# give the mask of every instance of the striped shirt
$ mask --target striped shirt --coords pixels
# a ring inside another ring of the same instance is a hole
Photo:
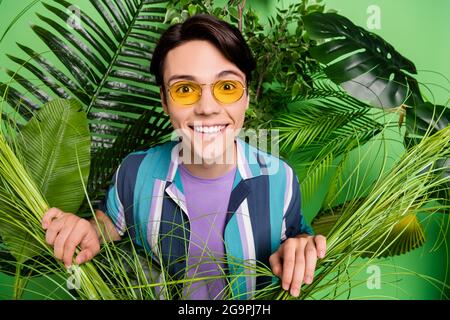
[[[306,222],[301,211],[301,197],[298,179],[290,166],[282,160],[258,149],[236,137],[237,155],[237,167],[227,212],[224,235],[228,277],[231,282],[231,292],[234,299],[249,299],[254,291],[278,280],[272,277],[252,276],[253,269],[241,267],[243,262],[253,264],[257,261],[269,265],[269,256],[276,251],[284,240],[302,233],[314,234],[311,228]],[[188,253],[190,232],[189,227],[189,215],[186,205],[182,181],[178,167],[181,162],[179,154],[182,142],[170,141],[147,150],[131,153],[124,159],[114,175],[105,200],[101,208],[112,220],[120,235],[127,232],[135,243],[145,248],[158,263],[162,262],[172,276],[184,278]]]

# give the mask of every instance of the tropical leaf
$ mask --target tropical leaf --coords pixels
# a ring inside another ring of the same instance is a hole
[[[51,207],[57,207],[67,212],[76,212],[84,199],[83,185],[87,184],[90,166],[90,137],[87,118],[80,103],[73,99],[69,100],[58,99],[50,102],[41,107],[34,117],[24,126],[19,137],[21,154],[24,158],[25,166]]]
[[[299,107],[294,111],[280,117],[274,121],[282,126],[275,127],[280,132],[280,150],[287,150],[292,151],[302,147],[314,146],[316,147],[325,145],[339,136],[354,136],[373,129],[380,129],[382,126],[368,116],[367,117],[368,109],[350,110],[339,110],[333,106],[344,103],[342,101],[330,99],[315,100],[303,101]]]
[[[304,148],[300,148],[286,156],[288,162],[292,164],[301,182],[303,196],[306,201],[310,200],[318,191],[324,179],[329,173],[331,169],[341,166],[344,160],[352,150],[356,148],[360,144],[364,144],[378,134],[381,130],[375,129],[371,131],[356,132],[352,135],[347,136],[343,135],[338,136],[324,145],[320,146],[308,146]],[[332,178],[330,189],[332,187],[336,179],[340,179],[340,175]]]
[[[335,169],[333,173],[328,186],[327,191],[322,203],[322,208],[330,208],[335,203],[337,198],[342,192],[346,183],[344,183],[344,170],[348,160],[350,153],[344,153],[342,157],[339,160],[337,165],[334,165]]]
[[[322,70],[311,75],[314,82],[314,88],[303,94],[296,96],[287,113],[283,114],[274,120],[274,128],[279,130],[280,136],[280,150],[282,155],[294,168],[300,180],[302,189],[302,195],[307,201],[316,194],[324,178],[332,168],[341,165],[343,161],[352,150],[366,143],[381,132],[386,126],[374,120],[369,113],[372,109],[370,105],[354,98],[328,79]]]
[[[302,198],[305,203],[309,203],[317,193],[319,188],[324,180],[324,179],[334,166],[333,165],[333,153],[329,153],[326,157],[322,158],[320,162],[315,161],[316,165],[313,167],[308,165],[307,173],[299,172],[299,178],[301,189],[302,194]],[[306,163],[310,164],[312,162],[305,159],[305,162],[301,162],[302,164]]]
[[[404,138],[405,147],[408,149],[420,142],[426,134],[433,134],[440,130],[449,126],[450,114],[450,108],[440,105],[434,105],[428,101],[413,108],[408,108],[406,111],[406,130]],[[446,188],[437,189],[430,196],[440,200],[444,205],[449,206],[450,204],[450,157],[436,162],[434,169],[438,171],[437,174],[438,177],[446,177],[449,181],[446,185]],[[449,213],[448,209],[444,212]],[[426,168],[430,169],[431,165]]]
[[[90,181],[88,190],[91,197],[90,200],[95,206],[103,198],[111,180],[113,174],[123,158],[129,153],[134,151],[147,149],[154,146],[159,143],[169,139],[169,135],[173,131],[170,122],[166,121],[166,116],[162,114],[163,112],[157,108],[148,110],[144,111],[134,124],[126,127],[119,137],[118,136],[111,148],[105,148],[96,153],[96,157],[92,159],[92,167],[97,170],[92,171],[89,180]],[[84,202],[84,208],[88,211],[88,203]]]
[[[280,151],[288,158],[296,159],[296,162],[305,167],[313,168],[326,159],[332,152],[334,158],[365,143],[382,131],[384,126],[373,119],[368,113],[370,109],[367,105],[347,95],[338,97],[332,95],[324,97],[320,96],[299,101],[290,109],[289,113],[280,116],[274,120],[274,128],[280,131]],[[302,162],[297,158],[296,153],[301,153]]]
[[[32,259],[28,260],[27,263],[22,264],[19,269],[20,273],[19,277],[39,277],[50,273],[52,269],[54,270],[58,268],[57,262],[52,255],[45,252],[39,252],[39,255],[35,255]],[[17,275],[18,267],[17,269],[18,263],[16,256],[12,255],[10,249],[5,243],[0,236],[0,272],[13,276]],[[21,233],[16,236],[19,237],[23,235],[23,233]],[[23,238],[23,241],[27,241],[27,238]]]
[[[333,227],[341,216],[341,214],[344,209],[344,205],[339,205],[328,209],[324,209],[319,212],[314,218],[311,223],[311,225],[316,234],[321,234],[327,236]]]
[[[76,212],[84,198],[83,182],[85,185],[88,179],[90,162],[90,137],[86,115],[77,101],[57,99],[52,101],[41,107],[34,117],[24,126],[17,138],[19,155],[24,166],[36,185],[47,200],[50,206],[58,207],[67,212]],[[17,217],[15,221],[7,218],[14,217],[20,203],[14,200],[16,196],[3,182],[6,177],[2,177],[0,192],[0,199],[2,210],[2,215],[0,219],[0,234],[13,256],[21,263],[39,254],[42,248],[24,228],[31,222]]]
[[[379,252],[381,253],[376,256],[380,258],[394,256],[409,252],[414,249],[421,247],[425,242],[425,237],[423,229],[418,220],[416,214],[409,214],[404,217],[394,225],[391,231],[386,238],[375,243],[367,249],[365,253],[362,254],[362,257],[370,257]],[[382,252],[384,248],[386,244],[390,244],[388,249]]]
[[[394,225],[388,235],[375,242],[364,251],[360,257],[369,258],[375,255],[378,258],[382,258],[404,254],[422,246],[425,242],[425,238],[423,229],[418,220],[415,214],[409,214],[404,217]],[[338,221],[342,213],[345,209],[346,203],[332,208],[320,211],[312,221],[312,226],[316,234],[321,234],[327,236],[331,231]],[[389,248],[384,250],[387,244],[389,244]],[[360,201],[362,203],[364,199]]]
[[[90,131],[92,135],[92,158],[103,157],[107,149],[113,146],[115,139],[123,133],[126,127],[132,127],[144,112],[148,110],[160,118],[150,118],[151,122],[142,125],[149,128],[156,124],[163,127],[162,120],[169,124],[169,119],[156,109],[162,110],[159,100],[159,90],[149,69],[153,51],[159,37],[167,26],[163,24],[166,0],[96,0],[80,3],[61,0],[55,0],[51,3],[43,2],[46,13],[36,13],[42,24],[32,26],[33,31],[45,44],[52,54],[42,54],[23,44],[18,43],[26,58],[6,55],[22,69],[17,72],[5,70],[12,80],[7,83],[0,83],[0,94],[17,113],[2,114],[2,118],[22,118],[21,123],[28,121],[41,104],[58,97],[67,99],[72,98],[78,99],[88,116]],[[38,80],[32,81],[23,72],[31,73]],[[93,166],[91,177],[99,177],[96,173],[97,167]],[[159,142],[160,135],[153,135],[153,143]],[[114,167],[108,168],[103,167],[99,170],[113,171]],[[94,10],[96,15],[86,13]],[[90,185],[97,183],[90,180]],[[97,15],[101,19],[93,19]]]
[[[408,100],[408,104],[413,105],[422,102],[417,81],[408,74],[417,74],[416,68],[413,63],[395,50],[393,46],[379,36],[353,24],[349,19],[334,13],[323,13],[315,12],[307,15],[303,19],[307,32],[312,39],[328,39],[330,40],[310,49],[311,55],[321,62],[327,65],[324,71],[329,78],[334,82],[341,85],[353,97],[366,101],[375,106],[385,108],[396,107]]]
[[[8,141],[1,130],[0,133],[0,228],[6,227],[6,234],[2,232],[2,238],[7,247],[12,249],[11,254],[17,259],[16,268],[22,268],[24,262],[35,255],[44,256],[42,252],[53,255],[53,249],[46,243],[45,232],[42,227],[42,218],[49,206],[38,186],[28,171],[30,166],[24,166],[22,153],[18,156],[15,144],[21,144],[20,140]],[[80,276],[80,293],[92,299],[106,298],[111,300],[113,296],[110,288],[102,281],[97,271],[89,261],[77,268],[77,276]],[[16,280],[20,284],[15,287],[16,295],[21,296],[23,280],[18,271]],[[58,269],[53,268],[53,264],[49,264],[49,271],[60,272],[66,270],[61,261],[58,261]],[[12,124],[2,122],[1,127],[8,127]],[[77,112],[82,111],[79,105],[73,110]],[[89,285],[85,281],[91,281],[96,285]],[[11,233],[15,229],[20,232]],[[86,128],[88,122],[85,120]],[[27,262],[27,267],[31,266]]]
[[[413,145],[418,144],[428,130],[432,134],[448,126],[450,119],[450,108],[440,105],[434,105],[428,101],[411,108],[406,108],[406,124],[405,143],[405,147],[409,148]]]
[[[1,210],[0,215],[0,236],[8,251],[14,258],[17,263],[22,264],[29,259],[40,254],[42,250],[30,234],[24,229],[28,227],[29,222],[17,216],[16,212],[17,210],[16,206],[21,205],[12,200],[11,200],[14,196],[1,180],[0,183],[0,206]],[[11,261],[6,261],[0,260],[1,269],[10,267]]]

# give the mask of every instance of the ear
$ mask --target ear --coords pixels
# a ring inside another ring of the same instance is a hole
[[[161,88],[160,86],[160,98],[164,113],[167,113],[165,114],[169,115],[168,108],[165,97],[163,90],[162,86]]]

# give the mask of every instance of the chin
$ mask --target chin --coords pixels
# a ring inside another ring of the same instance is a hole
[[[229,139],[219,139],[211,141],[206,142],[206,143],[199,139],[193,139],[195,140],[187,139],[183,139],[184,143],[183,142],[183,162],[189,164],[234,164],[234,150],[232,147],[234,144],[234,140],[231,136]],[[184,155],[191,155],[185,157]]]

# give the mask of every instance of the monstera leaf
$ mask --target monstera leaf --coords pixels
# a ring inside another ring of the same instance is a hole
[[[86,184],[89,175],[90,159],[90,137],[87,118],[80,104],[75,100],[58,99],[43,105],[36,114],[23,128],[17,138],[18,150],[24,166],[36,185],[42,193],[50,206],[58,207],[67,212],[76,212],[84,199],[83,184]],[[20,224],[12,224],[5,218],[0,216],[0,234],[13,256],[21,263],[38,254],[40,247],[24,228],[30,222],[23,219]],[[3,176],[2,178],[1,199],[2,213],[6,216],[14,216],[15,205],[14,194],[10,194],[3,186]]]
[[[432,134],[448,126],[450,118],[450,108],[440,105],[434,105],[428,101],[418,105],[413,108],[406,108],[406,123],[405,144],[407,148],[417,144],[424,136],[427,131]]]
[[[392,46],[379,36],[353,24],[349,19],[334,13],[323,13],[315,12],[307,15],[303,18],[306,30],[312,39],[327,39],[330,40],[310,49],[311,55],[321,62],[327,65],[325,72],[330,79],[341,86],[354,97],[368,102],[377,107],[387,108],[401,106],[406,100],[409,105],[414,105],[422,102],[417,81],[408,74],[417,74],[416,69],[413,63],[395,50]]]

